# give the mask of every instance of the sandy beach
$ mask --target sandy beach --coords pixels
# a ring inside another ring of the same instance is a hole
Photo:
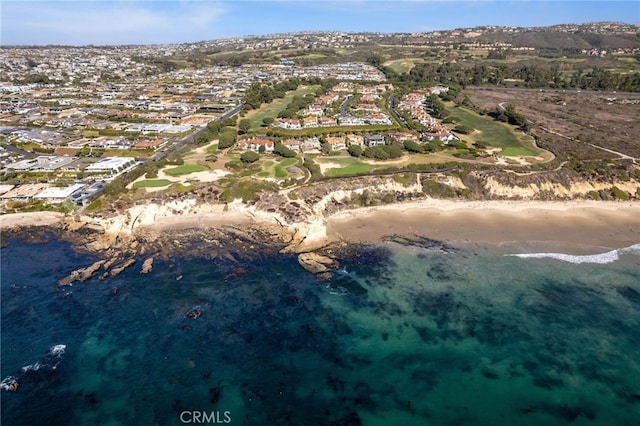
[[[17,213],[0,215],[0,230],[4,230],[24,226],[49,226],[61,222],[64,217],[63,213],[47,211],[38,211],[40,212]]]
[[[386,235],[410,235],[415,234],[439,240],[453,242],[484,242],[493,244],[534,241],[550,247],[569,245],[584,245],[611,248],[621,248],[640,243],[640,204],[631,202],[570,201],[565,202],[529,201],[485,201],[469,202],[432,199],[415,203],[393,205],[346,211],[331,216],[327,222],[327,236],[333,240],[343,239],[354,242],[374,242]]]
[[[640,203],[625,202],[569,201],[459,201],[430,199],[424,201],[348,210],[337,213],[326,219],[326,235],[330,241],[375,242],[388,235],[418,235],[447,242],[470,242],[499,244],[535,242],[552,248],[564,245],[577,247],[581,245],[608,248],[621,248],[640,243]],[[238,225],[252,221],[270,222],[268,213],[255,217],[235,208],[228,211],[209,211],[203,209],[190,214],[158,215],[145,211],[154,217],[139,221],[139,225],[161,232],[174,229],[219,227],[225,225]],[[0,229],[4,230],[21,226],[35,226],[52,225],[63,221],[64,215],[56,212],[36,212],[0,215]],[[324,232],[320,232],[309,239],[321,239]]]

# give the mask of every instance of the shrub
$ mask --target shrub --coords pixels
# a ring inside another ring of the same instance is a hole
[[[274,153],[283,157],[287,158],[291,158],[296,157],[297,153],[293,150],[280,143],[277,143],[274,148]]]
[[[409,141],[405,141],[403,145],[404,149],[411,152],[420,153],[424,152],[424,147],[421,145],[413,141],[407,140]]]
[[[475,130],[474,129],[468,126],[462,125],[458,125],[452,130],[455,132],[463,134],[469,134],[473,132]]]
[[[220,133],[219,138],[218,148],[221,149],[229,148],[235,144],[237,136],[235,129],[229,128],[223,128]]]
[[[259,160],[260,156],[259,154],[252,151],[247,151],[243,153],[240,156],[241,161],[245,163],[253,163]]]
[[[614,185],[611,189],[614,198],[622,200],[629,200],[629,195],[624,191],[615,186]]]
[[[363,151],[361,147],[357,145],[352,145],[348,147],[348,153],[353,157],[360,157],[363,153]]]

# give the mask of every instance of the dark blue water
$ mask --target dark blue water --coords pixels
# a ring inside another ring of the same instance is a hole
[[[2,377],[21,377],[17,392],[2,391],[2,425],[61,424],[170,425],[193,419],[194,413],[208,413],[208,420],[229,421],[233,424],[406,424],[577,424],[610,425],[640,424],[640,257],[635,251],[621,253],[618,259],[606,264],[577,264],[552,258],[530,259],[507,257],[494,247],[469,246],[448,254],[394,244],[362,249],[352,257],[341,259],[345,269],[334,274],[331,283],[320,283],[300,268],[294,256],[255,255],[250,261],[176,257],[167,262],[156,260],[152,274],[140,275],[140,261],[116,278],[59,288],[57,280],[98,259],[73,251],[66,243],[51,238],[45,245],[12,241],[2,252]],[[36,373],[20,375],[20,367],[41,362],[52,346],[67,345],[56,369],[43,367]],[[186,315],[195,309],[203,314],[195,319]]]

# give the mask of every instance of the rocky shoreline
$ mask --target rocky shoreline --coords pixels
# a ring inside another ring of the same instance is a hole
[[[299,228],[288,227],[278,223],[270,224],[263,221],[249,221],[241,225],[224,225],[212,227],[184,226],[174,229],[155,229],[151,226],[138,227],[129,232],[116,232],[98,225],[92,220],[68,217],[55,224],[14,226],[2,232],[2,245],[6,246],[11,238],[26,242],[43,243],[47,242],[46,234],[53,234],[57,238],[71,243],[74,249],[97,255],[100,260],[77,270],[58,280],[58,285],[63,286],[83,283],[96,276],[101,280],[116,277],[128,268],[139,267],[141,274],[151,273],[155,259],[169,261],[174,255],[202,257],[212,260],[218,258],[233,262],[250,259],[258,254],[296,254],[301,267],[313,274],[320,280],[330,279],[332,270],[339,268],[336,253],[347,245],[339,242],[330,242],[326,239],[309,241]]]
[[[2,244],[6,244],[9,236],[37,243],[45,232],[52,232],[60,239],[70,241],[76,249],[98,255],[99,260],[60,279],[60,286],[84,282],[97,274],[101,280],[116,276],[128,268],[137,267],[142,274],[152,271],[155,259],[166,260],[176,254],[234,261],[264,253],[297,255],[300,266],[322,280],[330,279],[332,271],[340,268],[338,260],[342,255],[349,255],[349,242],[384,241],[383,237],[390,235],[427,235],[442,240],[510,241],[516,239],[554,240],[563,236],[581,243],[622,242],[638,243],[640,204],[636,201],[601,201],[578,199],[555,201],[539,199],[476,200],[429,198],[423,190],[424,175],[417,173],[399,177],[375,176],[300,187],[294,192],[263,192],[258,200],[247,203],[238,200],[231,203],[205,202],[192,193],[168,200],[148,199],[139,204],[117,210],[112,208],[92,216],[84,215],[64,216],[59,213],[43,212],[0,216]],[[457,186],[451,177],[430,174],[429,179],[446,178],[447,185]],[[565,232],[568,227],[579,228],[570,235]],[[589,226],[592,231],[585,233],[580,227]],[[588,241],[580,236],[586,234],[594,236]],[[627,228],[623,236],[618,235],[621,227]]]

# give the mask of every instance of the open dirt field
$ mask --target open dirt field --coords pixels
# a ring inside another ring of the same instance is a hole
[[[640,160],[640,93],[626,93],[564,90],[549,90],[508,88],[471,88],[464,91],[472,101],[483,108],[492,109],[502,105],[513,105],[517,112],[524,114],[533,124],[533,132],[541,139],[552,144],[556,153],[566,152],[581,153],[583,158],[596,159],[620,158],[620,156],[592,146],[591,143],[624,154]]]

